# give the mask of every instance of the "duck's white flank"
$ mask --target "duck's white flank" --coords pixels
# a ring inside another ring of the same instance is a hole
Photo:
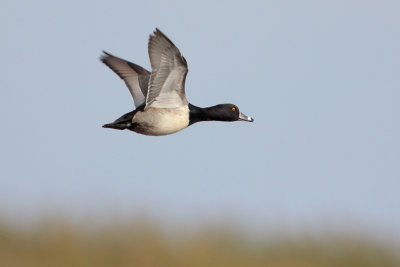
[[[133,123],[137,123],[142,126],[135,130],[136,132],[141,133],[147,135],[151,135],[158,136],[172,134],[177,132],[185,128],[189,125],[189,110],[188,106],[173,109],[157,108],[150,108],[145,111],[141,111],[137,112],[132,120]]]

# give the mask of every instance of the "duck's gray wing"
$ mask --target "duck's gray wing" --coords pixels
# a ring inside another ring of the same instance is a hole
[[[134,101],[135,107],[138,107],[144,103],[146,98],[150,76],[150,72],[143,68],[135,64],[120,58],[114,56],[104,51],[103,50],[104,55],[101,56],[100,60],[116,73],[121,79],[123,79],[129,89]]]
[[[158,108],[178,108],[188,105],[185,94],[185,81],[188,70],[186,59],[181,54],[177,47],[157,28],[150,37],[148,46],[150,59],[152,68],[148,92],[146,99],[146,109],[153,107]]]

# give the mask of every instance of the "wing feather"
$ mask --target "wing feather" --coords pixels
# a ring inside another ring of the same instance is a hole
[[[146,109],[151,107],[164,108],[177,108],[182,107],[188,104],[185,94],[185,82],[188,69],[187,62],[178,49],[159,29],[156,29],[149,39],[149,54],[152,68],[152,72],[150,77],[148,93],[146,99]]]
[[[150,72],[136,64],[114,56],[104,51],[104,55],[101,56],[100,60],[117,74],[126,84],[129,89],[134,101],[135,106],[138,107],[144,103],[147,95],[148,86],[150,77]]]

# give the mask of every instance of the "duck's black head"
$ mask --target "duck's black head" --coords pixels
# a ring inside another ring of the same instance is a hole
[[[253,122],[254,120],[250,117],[243,114],[236,105],[232,104],[222,104],[206,108],[200,108],[193,105],[189,103],[190,117],[190,124],[192,124],[201,121],[227,121],[227,122],[240,120],[245,121]]]

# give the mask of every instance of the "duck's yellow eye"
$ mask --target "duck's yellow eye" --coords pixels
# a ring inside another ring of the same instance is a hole
[[[232,107],[232,111],[236,111],[236,108],[234,107]]]

